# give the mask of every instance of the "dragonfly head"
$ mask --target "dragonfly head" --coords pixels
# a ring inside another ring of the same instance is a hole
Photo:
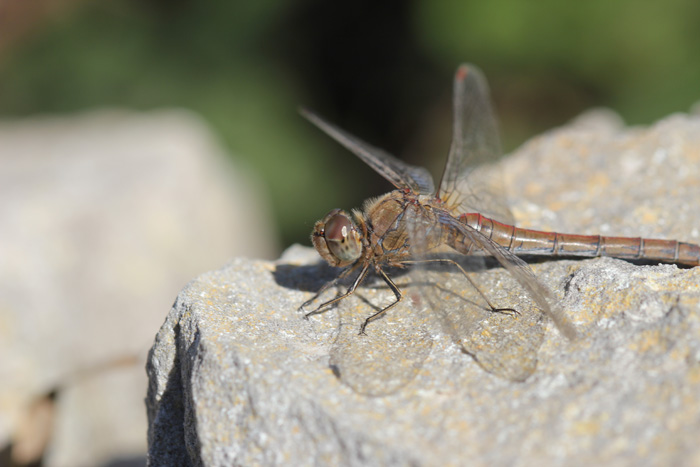
[[[323,259],[327,261],[331,266],[342,267],[352,264],[361,256],[362,250],[362,245],[361,236],[351,218],[349,214],[339,209],[334,209],[327,214],[322,220],[316,222],[311,238],[313,245]]]

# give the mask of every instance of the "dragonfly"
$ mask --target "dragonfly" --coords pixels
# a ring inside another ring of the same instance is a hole
[[[517,320],[520,311],[514,306],[503,307],[493,303],[452,255],[484,255],[494,257],[520,285],[543,313],[567,339],[575,340],[579,334],[549,289],[539,281],[530,267],[520,256],[545,255],[556,257],[582,256],[589,257],[607,256],[631,260],[654,260],[690,266],[700,265],[700,246],[675,240],[568,234],[519,228],[514,225],[506,204],[487,190],[494,185],[479,165],[501,157],[497,125],[490,101],[487,83],[482,72],[472,64],[459,65],[454,78],[453,121],[453,137],[440,182],[436,185],[427,169],[410,165],[346,132],[306,109],[300,110],[303,116],[358,157],[392,184],[396,189],[375,199],[367,200],[361,209],[350,212],[335,208],[314,225],[311,240],[317,252],[331,266],[345,268],[338,277],[322,286],[314,296],[301,305],[301,311],[312,304],[327,290],[356,273],[347,290],[306,313],[306,317],[323,312],[354,294],[371,271],[384,281],[395,297],[394,301],[367,317],[360,327],[359,334],[366,334],[366,327],[403,301],[406,295],[386,271],[392,268],[404,268],[412,265],[443,264],[455,268],[478,293],[490,312],[511,315]]]

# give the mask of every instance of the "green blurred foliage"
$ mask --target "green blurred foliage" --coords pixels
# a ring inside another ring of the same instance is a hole
[[[465,2],[456,0],[422,2],[415,17],[424,42],[441,61],[458,61],[466,56],[484,66],[519,74],[544,72],[559,75],[598,91],[605,99],[605,105],[614,108],[630,123],[647,123],[671,112],[688,109],[690,100],[700,97],[700,3],[690,0],[673,0],[662,2],[642,2],[631,0],[580,2],[576,4],[551,0],[532,2],[501,0],[486,2]]]
[[[253,167],[267,183],[284,244],[306,241],[313,222],[334,207],[352,208],[368,195],[387,191],[390,186],[298,116],[297,106],[308,105],[343,127],[378,146],[439,171],[449,144],[451,75],[458,63],[467,61],[482,66],[489,80],[505,133],[506,149],[511,149],[533,134],[563,123],[589,107],[603,105],[616,109],[629,123],[649,123],[674,111],[686,111],[700,96],[700,4],[689,0],[594,2],[442,1],[328,3],[320,0],[236,2],[206,1],[111,0],[79,3],[44,21],[42,27],[16,45],[0,59],[0,114],[6,118],[43,113],[63,113],[104,106],[144,109],[181,106],[203,115],[239,163]]]

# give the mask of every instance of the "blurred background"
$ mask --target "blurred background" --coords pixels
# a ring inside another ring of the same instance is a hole
[[[337,3],[316,0],[239,2],[175,0],[0,0],[0,259],[0,465],[142,465],[145,458],[144,355],[175,296],[188,280],[239,255],[272,259],[293,242],[306,243],[314,222],[334,207],[348,209],[389,189],[388,183],[298,115],[298,106],[309,107],[344,129],[412,163],[424,165],[439,175],[450,141],[452,73],[462,61],[477,64],[488,78],[507,153],[529,138],[596,106],[612,107],[629,124],[649,124],[673,112],[687,112],[700,97],[700,3],[691,0],[594,2],[434,1],[429,0]],[[125,407],[135,407],[136,415],[127,416]],[[89,399],[89,407],[75,408]]]
[[[230,153],[254,170],[264,181],[269,193],[281,247],[306,240],[313,222],[332,206],[352,207],[372,192],[382,192],[374,175],[297,115],[298,105],[310,107],[353,133],[410,160],[444,157],[448,146],[452,73],[460,62],[480,65],[489,79],[508,151],[538,132],[563,123],[591,106],[611,106],[630,124],[647,124],[672,112],[685,111],[700,95],[700,4],[691,0],[641,3],[630,0],[574,5],[553,1],[531,3],[517,2],[414,1],[358,2],[343,6],[313,0],[286,2],[263,0],[254,2],[136,1],[37,0],[29,2],[4,0],[0,38],[0,114],[6,119],[46,113],[61,114],[108,106],[142,110],[174,106],[190,109],[202,116]]]

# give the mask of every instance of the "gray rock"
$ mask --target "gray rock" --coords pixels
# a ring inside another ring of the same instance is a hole
[[[180,294],[156,338],[148,363],[149,465],[414,465],[477,464],[504,465],[563,464],[570,465],[611,464],[692,465],[700,463],[700,270],[669,265],[637,265],[617,259],[551,260],[531,264],[539,279],[551,288],[582,336],[574,342],[564,339],[550,322],[541,318],[531,301],[502,268],[488,268],[472,276],[495,303],[515,303],[521,314],[516,317],[485,312],[463,303],[479,300],[455,271],[436,269],[393,275],[408,298],[367,328],[367,335],[356,335],[360,322],[380,306],[391,302],[393,294],[379,281],[370,281],[337,307],[304,321],[298,306],[337,272],[322,264],[311,249],[294,246],[275,262],[236,259],[224,268],[198,276]],[[612,116],[596,115],[536,138],[504,161],[503,168],[518,223],[535,228],[556,228],[564,231],[653,236],[698,242],[700,185],[700,119],[675,115],[647,129],[622,129]],[[445,323],[455,319],[451,305],[461,313],[474,312],[457,338]]]
[[[141,403],[146,383],[143,367],[148,347],[173,297],[196,272],[219,267],[232,255],[275,257],[275,240],[261,188],[249,174],[230,167],[225,155],[204,124],[195,116],[180,110],[143,113],[104,111],[65,117],[46,117],[0,123],[0,351],[0,446],[14,445],[35,445],[34,456],[44,456],[44,465],[97,465],[119,460],[145,457],[146,418]],[[20,440],[20,427],[32,424],[30,414],[37,401],[53,393],[55,428],[43,443]],[[112,366],[131,358],[131,368]]]

